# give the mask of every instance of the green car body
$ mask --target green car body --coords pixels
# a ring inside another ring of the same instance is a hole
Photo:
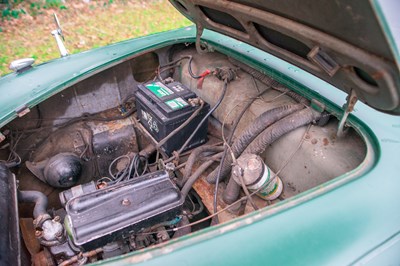
[[[160,245],[99,262],[98,265],[130,265],[136,263],[143,265],[341,265],[356,264],[379,265],[399,265],[400,258],[400,117],[377,111],[363,103],[358,102],[348,121],[366,141],[367,153],[363,162],[355,169],[330,181],[277,204],[251,213],[224,224],[208,228]],[[33,106],[78,82],[144,52],[179,43],[194,42],[196,38],[196,26],[184,28],[126,41],[37,65],[21,74],[12,73],[0,78],[0,128],[18,116],[19,111]],[[323,103],[328,111],[339,118],[343,113],[342,105],[346,102],[346,94],[324,81],[289,63],[250,45],[211,30],[205,30],[201,38],[209,47],[242,61],[266,74],[270,75],[293,90]]]

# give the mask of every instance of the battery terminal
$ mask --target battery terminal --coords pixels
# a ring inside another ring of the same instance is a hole
[[[205,102],[200,98],[196,97],[198,98],[189,98],[188,101],[189,104],[194,107],[196,106],[200,106],[200,105]]]

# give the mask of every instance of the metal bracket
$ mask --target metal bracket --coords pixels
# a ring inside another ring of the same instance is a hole
[[[331,57],[318,46],[315,46],[309,53],[307,56],[309,60],[313,62],[317,65],[323,70],[330,76],[334,76],[337,71],[338,71],[340,67],[338,63],[334,61]]]
[[[354,92],[356,91],[352,89],[348,97],[347,98],[347,102],[344,106],[345,111],[339,123],[337,134],[338,137],[342,137],[344,136],[346,132],[345,133],[344,129],[348,115],[354,110],[354,107],[358,99],[356,93]]]
[[[196,41],[195,45],[196,49],[199,54],[204,54],[208,52],[207,48],[205,47],[204,49],[202,46],[201,40],[201,36],[203,33],[204,28],[203,27],[201,24],[196,24]]]
[[[30,112],[29,106],[28,108],[26,105],[24,105],[20,107],[15,110],[15,111],[19,118],[20,117],[21,117],[25,115]]]
[[[54,12],[54,20],[57,27],[57,29],[52,31],[51,32],[51,33],[54,37],[56,41],[61,57],[65,57],[65,56],[69,55],[69,54],[63,42],[65,40],[64,38],[60,24],[56,14]]]

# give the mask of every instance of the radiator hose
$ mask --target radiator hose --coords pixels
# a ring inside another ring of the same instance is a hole
[[[249,146],[244,150],[243,154],[249,153],[258,154],[262,153],[267,147],[282,136],[298,128],[309,124],[317,121],[321,117],[321,113],[318,112],[311,108],[305,108],[283,118],[277,122],[268,127],[253,140]],[[238,184],[231,178],[228,183],[226,189],[223,194],[223,199],[225,203],[230,204],[234,202],[238,199],[240,191],[240,185]]]
[[[182,185],[184,185],[188,179],[192,171],[193,166],[199,159],[204,153],[210,153],[221,152],[225,149],[224,148],[223,146],[203,145],[193,150],[187,160],[183,174]]]
[[[293,104],[291,105],[284,105],[267,111],[262,114],[256,118],[254,122],[246,128],[232,145],[232,151],[235,157],[240,156],[243,152],[250,144],[261,132],[274,123],[279,120],[295,112],[304,108],[304,104]],[[229,152],[226,157],[223,163],[220,177],[220,181],[224,179],[229,173],[231,169],[232,158]],[[206,179],[209,183],[214,184],[216,181],[219,167],[218,167],[208,175]]]
[[[36,191],[18,191],[18,200],[21,202],[32,203],[36,204],[35,205],[33,212],[33,216],[35,219],[41,216],[43,216],[48,215],[47,210],[48,199],[47,198],[42,192]]]

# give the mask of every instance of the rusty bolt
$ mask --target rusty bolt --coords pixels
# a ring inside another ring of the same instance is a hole
[[[128,200],[130,199],[123,199],[121,203],[122,203],[123,206],[128,206],[132,203]]]
[[[159,232],[157,235],[157,238],[161,239],[163,241],[167,240],[167,234],[166,236],[163,232]]]
[[[102,189],[107,187],[107,183],[105,182],[100,182],[97,186],[98,189]]]
[[[35,231],[35,236],[38,238],[42,236],[42,231],[38,230]]]

